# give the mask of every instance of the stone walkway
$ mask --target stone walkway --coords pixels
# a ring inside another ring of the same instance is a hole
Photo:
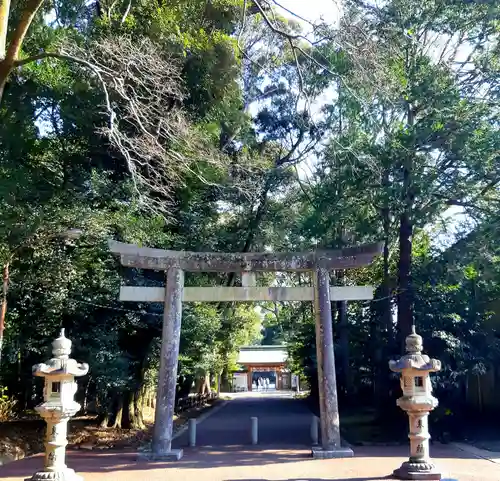
[[[324,460],[312,460],[307,450],[310,414],[300,401],[294,401],[288,397],[253,395],[232,400],[224,407],[205,419],[198,427],[199,448],[185,448],[184,458],[178,462],[162,463],[137,462],[135,453],[101,451],[97,452],[77,451],[69,452],[68,465],[73,468],[88,481],[199,481],[267,481],[383,481],[407,456],[407,447],[386,447],[382,448],[360,447],[354,449],[355,457],[348,459]],[[443,481],[500,481],[500,465],[453,446],[433,445],[430,452],[443,473]],[[8,481],[22,481],[42,466],[42,456],[36,456],[0,467],[0,479]],[[253,448],[249,443],[249,418],[252,414],[260,418],[262,444]],[[183,434],[175,442],[178,446],[187,444],[187,435]]]
[[[298,447],[306,448],[310,446],[310,424],[312,415],[304,401],[294,399],[290,392],[257,392],[236,394],[232,395],[233,399],[222,408],[211,415],[197,426],[197,446],[238,446],[251,444],[251,417],[258,417],[259,439],[259,445],[272,446],[277,446],[281,448]],[[182,436],[174,441],[174,447],[181,447],[185,448],[188,444],[188,435],[186,431]]]

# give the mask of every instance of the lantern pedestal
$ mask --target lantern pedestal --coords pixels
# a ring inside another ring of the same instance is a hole
[[[33,375],[45,378],[44,395],[44,402],[35,408],[46,422],[47,426],[45,441],[45,452],[44,469],[36,473],[25,481],[83,481],[82,477],[77,475],[74,470],[67,467],[65,463],[67,440],[67,428],[69,419],[79,411],[80,405],[73,400],[77,387],[74,377],[87,374],[89,365],[77,363],[74,359],[68,358],[71,351],[71,341],[64,336],[64,329],[60,336],[52,344],[54,357],[47,362],[33,366]]]
[[[45,446],[45,455],[44,470],[36,473],[32,477],[25,480],[26,481],[83,481],[82,477],[76,474],[74,470],[67,467],[65,463],[65,453],[67,442],[67,425],[69,420],[79,409],[79,405],[76,403],[64,413],[57,409],[53,409],[45,403],[35,408],[45,420],[47,424],[47,431]]]
[[[393,474],[396,479],[405,480],[441,480],[441,473],[438,472],[435,467],[432,463],[415,463],[408,461],[402,464],[400,468],[396,469]]]
[[[83,477],[76,474],[74,470],[69,468],[65,468],[64,470],[58,470],[57,472],[43,471],[35,473],[31,478],[26,478],[26,481],[83,481]]]

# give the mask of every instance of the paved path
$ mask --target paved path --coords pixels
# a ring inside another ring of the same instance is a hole
[[[398,448],[372,448],[365,447],[355,449],[355,458],[331,460],[313,460],[308,457],[308,450],[292,450],[225,448],[201,448],[186,450],[184,458],[178,462],[162,463],[136,462],[136,455],[132,453],[87,452],[83,451],[71,452],[68,458],[68,465],[73,468],[88,481],[282,481],[383,481],[407,457],[407,450]],[[443,471],[443,481],[500,481],[500,466],[487,460],[475,458],[462,451],[458,451],[449,446],[433,446],[434,459]],[[38,456],[15,462],[0,468],[0,480],[5,481],[23,481],[41,467],[43,462],[42,457]]]
[[[176,462],[136,462],[136,453],[101,451],[69,451],[67,463],[88,481],[288,481],[382,481],[408,457],[407,447],[360,447],[354,449],[355,458],[324,460],[312,460],[308,448],[308,425],[310,414],[304,405],[289,398],[272,397],[264,400],[259,394],[238,398],[210,416],[198,426],[200,447],[186,448],[184,458]],[[430,452],[443,473],[443,481],[500,481],[500,465],[453,446],[433,445]],[[7,481],[22,481],[42,467],[43,456],[34,456],[0,468],[0,479]],[[255,447],[248,445],[249,429],[237,427],[252,415],[259,416],[264,427],[261,431],[261,445]],[[178,445],[186,444],[187,438],[180,437],[176,441]]]
[[[310,446],[310,426],[312,414],[303,400],[294,399],[291,393],[270,392],[268,393],[244,393],[237,395],[221,409],[211,415],[197,426],[197,446],[243,446],[251,444],[251,417],[258,417],[259,431],[259,445],[263,446],[284,448],[297,447],[306,448]],[[188,433],[186,432],[174,441],[174,447],[186,447],[188,443]]]

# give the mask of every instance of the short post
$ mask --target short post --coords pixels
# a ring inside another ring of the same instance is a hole
[[[257,445],[258,443],[258,417],[251,417],[251,439],[252,445]]]
[[[33,366],[33,375],[45,378],[44,395],[44,402],[35,408],[46,421],[47,427],[45,442],[45,458],[43,471],[38,472],[26,481],[80,481],[84,478],[77,475],[74,470],[67,467],[65,462],[67,439],[67,427],[69,419],[80,410],[80,405],[73,400],[78,386],[73,378],[88,374],[89,364],[81,364],[70,357],[72,342],[65,337],[63,328],[60,335],[52,344],[54,357],[45,364],[44,363]]]
[[[311,419],[311,425],[310,429],[311,439],[313,445],[318,445],[319,443],[319,419],[317,416],[313,415]]]
[[[189,446],[191,447],[195,447],[196,445],[196,432],[197,420],[195,419],[189,419],[188,423],[189,437]]]
[[[412,332],[406,339],[406,348],[407,354],[397,361],[390,361],[389,366],[392,371],[401,373],[401,387],[404,395],[397,400],[397,405],[407,413],[409,418],[410,458],[392,473],[397,479],[408,480],[441,480],[441,475],[432,462],[429,451],[429,442],[430,436],[428,428],[428,413],[438,405],[438,400],[432,396],[432,386],[429,373],[441,370],[441,362],[422,353],[423,346],[422,337],[415,333],[415,326],[412,326]]]

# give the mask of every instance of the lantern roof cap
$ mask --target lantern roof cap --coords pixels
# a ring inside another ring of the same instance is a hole
[[[438,360],[429,358],[429,356],[422,353],[423,349],[423,339],[416,331],[415,325],[412,325],[411,332],[405,339],[406,354],[396,361],[393,360],[389,361],[389,367],[394,372],[401,372],[405,370],[413,370],[423,372],[433,372],[441,370],[441,362]]]
[[[77,376],[82,376],[88,373],[89,367],[87,363],[78,363],[76,360],[69,357],[71,353],[72,341],[65,336],[65,330],[61,329],[59,337],[52,342],[52,350],[53,358],[46,363],[37,364],[33,366],[33,375],[43,377],[48,377],[69,378]]]

